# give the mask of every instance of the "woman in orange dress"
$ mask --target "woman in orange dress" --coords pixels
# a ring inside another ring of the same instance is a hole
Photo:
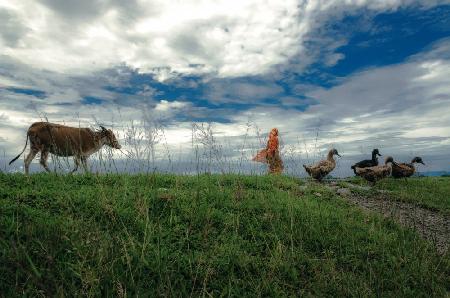
[[[269,173],[274,174],[278,174],[282,172],[284,167],[279,153],[278,128],[274,128],[269,132],[269,137],[266,148],[257,153],[257,154],[252,160],[254,161],[267,163],[269,166]]]

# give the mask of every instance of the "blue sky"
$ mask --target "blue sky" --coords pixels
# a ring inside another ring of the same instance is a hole
[[[333,145],[351,159],[367,155],[375,146],[403,160],[418,155],[435,162],[430,169],[449,169],[450,163],[442,165],[450,150],[450,1],[336,1],[182,1],[151,1],[80,1],[75,7],[69,1],[41,0],[37,1],[0,1],[0,16],[4,21],[0,31],[0,147],[10,156],[22,147],[26,128],[33,122],[47,117],[49,121],[74,125],[93,126],[97,123],[115,127],[123,142],[127,143],[127,129],[132,123],[144,131],[149,125],[163,129],[166,147],[189,150],[192,145],[192,124],[211,123],[218,141],[228,145],[227,155],[240,155],[232,146],[246,149],[249,156],[261,144],[257,134],[264,134],[272,127],[279,127],[285,151],[302,157],[316,150],[315,156],[319,156]],[[253,143],[245,143],[248,134],[254,139]]]

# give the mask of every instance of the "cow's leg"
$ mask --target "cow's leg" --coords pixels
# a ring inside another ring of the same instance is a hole
[[[42,165],[47,172],[51,172],[49,168],[48,167],[47,162],[49,151],[44,149],[41,152],[40,164]]]
[[[76,172],[78,169],[80,162],[80,158],[77,156],[74,157],[74,162],[75,166],[73,170],[70,172],[72,173]]]
[[[31,147],[30,151],[28,155],[25,160],[25,174],[28,175],[29,173],[29,168],[30,164],[36,155],[39,151],[38,149]]]
[[[87,164],[87,158],[86,156],[82,156],[81,159],[82,165],[86,174],[87,172],[88,174],[89,170]]]

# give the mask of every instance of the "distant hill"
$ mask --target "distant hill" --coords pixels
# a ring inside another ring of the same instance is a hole
[[[419,172],[414,175],[416,176],[420,176],[433,177],[446,176],[450,176],[450,172],[446,171],[429,171],[425,172]]]

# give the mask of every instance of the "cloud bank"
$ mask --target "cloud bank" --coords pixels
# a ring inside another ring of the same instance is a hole
[[[113,67],[121,63],[144,72],[157,73],[159,79],[166,79],[171,73],[206,74],[222,77],[266,74],[288,63],[301,69],[313,62],[317,58],[320,47],[308,48],[308,44],[320,43],[322,37],[313,34],[333,20],[338,20],[344,16],[363,9],[367,12],[391,11],[405,7],[415,7],[421,9],[448,2],[443,1],[381,0],[277,1],[261,0],[235,1],[226,0],[214,1],[108,1],[98,0],[86,1],[27,0],[23,1],[1,1],[0,14],[5,22],[1,35],[0,52],[23,63],[37,68],[66,73],[79,73]],[[330,52],[323,64],[333,65],[343,58],[341,54],[332,53],[333,49],[343,42],[336,40],[328,43],[325,52]]]

